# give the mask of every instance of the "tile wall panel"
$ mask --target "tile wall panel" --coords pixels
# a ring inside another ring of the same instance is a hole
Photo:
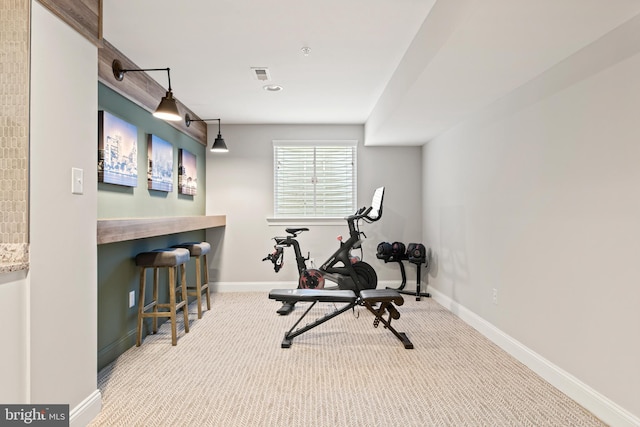
[[[29,118],[29,42],[30,0],[1,0],[0,5],[0,271],[13,271],[28,268],[28,164],[29,146],[28,142]]]

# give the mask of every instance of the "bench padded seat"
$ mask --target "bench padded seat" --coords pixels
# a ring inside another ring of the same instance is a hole
[[[139,253],[135,258],[135,262],[137,266],[150,268],[157,267],[174,267],[178,265],[186,263],[190,259],[189,250],[182,248],[167,248],[165,249],[157,249],[152,251]]]
[[[368,289],[360,291],[360,295],[364,302],[369,302],[373,303],[380,302],[391,302],[399,306],[403,304],[404,300],[402,296],[395,290],[391,289]]]
[[[354,292],[350,290],[327,290],[305,289],[275,289],[270,291],[269,298],[279,301],[288,302],[326,302],[349,303],[354,303],[356,300],[356,296]]]
[[[188,242],[171,246],[174,248],[183,248],[189,250],[191,256],[200,256],[205,255],[209,253],[211,249],[210,243],[206,242]]]

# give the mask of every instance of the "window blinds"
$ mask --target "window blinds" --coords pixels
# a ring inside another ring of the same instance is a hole
[[[274,216],[279,217],[316,217],[320,218],[343,217],[354,213],[356,204],[356,141],[274,141]]]

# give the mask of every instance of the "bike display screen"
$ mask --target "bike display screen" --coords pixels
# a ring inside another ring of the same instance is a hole
[[[383,199],[384,191],[384,187],[380,187],[375,190],[372,200],[371,206],[371,210],[367,216],[372,220],[378,219],[381,213]]]

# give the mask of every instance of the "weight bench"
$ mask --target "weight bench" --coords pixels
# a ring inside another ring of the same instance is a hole
[[[275,289],[270,291],[269,298],[285,303],[310,302],[312,303],[295,323],[291,329],[287,331],[281,344],[281,348],[289,348],[294,338],[347,311],[358,305],[363,306],[376,316],[372,325],[377,328],[381,322],[389,330],[403,343],[405,349],[414,349],[413,345],[404,332],[397,332],[391,325],[392,319],[399,319],[400,314],[394,305],[401,305],[405,302],[403,298],[396,290],[384,289],[374,289],[362,290],[359,297],[352,290],[288,289]],[[298,329],[295,329],[302,320],[318,302],[329,303],[344,303],[345,305],[305,326]],[[389,314],[388,319],[384,319],[385,312]]]

